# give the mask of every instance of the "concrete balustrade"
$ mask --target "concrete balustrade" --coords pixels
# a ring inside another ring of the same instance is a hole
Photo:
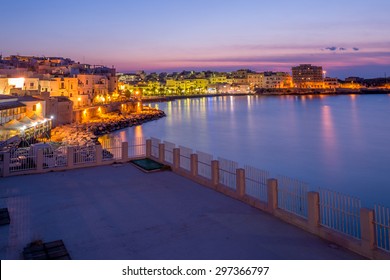
[[[161,163],[165,163],[165,145],[163,143],[159,143],[158,150],[159,148],[159,155],[158,159]]]
[[[42,149],[38,149],[37,151],[36,158],[36,169],[38,173],[42,173],[44,168],[44,156],[43,151]]]
[[[275,211],[278,207],[278,193],[277,188],[278,184],[276,179],[275,179],[272,178],[267,180],[267,193],[268,197],[267,208],[270,213],[274,213]]]
[[[310,231],[314,233],[318,233],[318,231],[320,224],[320,214],[319,193],[317,192],[308,192],[308,222],[310,229]]]
[[[180,167],[180,149],[178,148],[174,148],[173,151],[173,168],[174,170],[178,170]]]
[[[371,250],[375,248],[375,236],[374,215],[374,211],[370,209],[365,208],[361,208],[360,211],[360,219],[361,231],[362,247],[366,250]]]
[[[190,157],[190,166],[191,174],[193,177],[197,177],[198,175],[198,155],[196,154],[191,154]]]
[[[72,169],[74,166],[74,154],[75,150],[74,147],[68,147],[67,150],[67,164],[69,169]]]
[[[217,188],[217,187],[219,184],[219,161],[215,160],[214,160],[212,161],[211,162],[211,181],[212,187]]]
[[[128,142],[122,142],[121,151],[121,157],[122,161],[128,161],[129,157],[128,156]]]
[[[236,191],[239,198],[243,199],[245,196],[246,191],[245,190],[245,170],[241,168],[237,169],[236,170]]]
[[[103,150],[101,145],[97,145],[96,148],[96,163],[97,165],[101,165],[103,161]]]
[[[147,158],[151,158],[152,156],[152,141],[151,139],[147,139],[146,142],[146,156]]]

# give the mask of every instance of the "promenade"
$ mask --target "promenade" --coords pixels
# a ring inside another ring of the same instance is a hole
[[[23,248],[29,243],[35,240],[46,242],[62,239],[72,259],[258,259],[285,260],[296,259],[361,259],[362,257],[330,243],[261,211],[169,171],[145,173],[128,163],[40,174],[0,178],[0,208],[8,207],[11,218],[11,224],[0,227],[0,259],[21,259]]]

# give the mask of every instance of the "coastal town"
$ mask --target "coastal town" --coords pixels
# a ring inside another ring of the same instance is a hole
[[[164,116],[164,112],[144,106],[142,102],[204,95],[259,94],[327,94],[388,92],[390,85],[386,78],[368,79],[357,77],[349,77],[344,80],[328,77],[323,67],[306,64],[292,67],[291,73],[270,71],[260,72],[244,69],[231,72],[201,71],[187,71],[168,73],[148,73],[141,71],[134,73],[118,73],[113,66],[93,65],[76,62],[69,58],[13,55],[6,57],[0,56],[0,140],[5,147],[14,139],[31,139],[48,138],[53,141],[67,141],[72,144],[77,144],[78,139],[68,139],[70,135],[78,135],[74,131],[80,131],[89,138],[111,132],[111,131],[153,120]]]

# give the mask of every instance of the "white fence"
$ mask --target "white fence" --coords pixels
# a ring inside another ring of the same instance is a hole
[[[209,179],[211,179],[211,161],[213,160],[213,156],[209,154],[198,151],[197,150],[198,160],[198,174],[203,177]]]
[[[332,191],[320,189],[320,207],[321,219],[320,223],[324,226],[343,233],[359,239],[361,238],[360,221],[360,216],[361,202],[359,199],[355,198],[342,194]]]
[[[377,247],[386,251],[390,252],[390,211],[389,209],[379,205],[375,205],[374,209],[375,213],[375,217],[374,221],[376,233],[376,243]]]
[[[250,196],[260,200],[260,201],[267,202],[268,198],[267,193],[267,181],[270,177],[269,172],[267,171],[261,170],[257,168],[245,165],[244,167],[245,173],[245,178],[246,194]]]
[[[219,165],[219,180],[220,184],[224,185],[232,189],[236,189],[236,171],[238,168],[238,163],[233,161],[218,157]]]
[[[190,171],[191,165],[191,155],[193,152],[193,150],[189,148],[183,146],[179,146],[180,152],[180,167],[188,171]]]
[[[119,138],[111,138],[103,140],[99,140],[103,149],[103,160],[117,160],[122,158],[122,140]]]
[[[10,152],[10,156],[9,169],[10,172],[15,172],[28,170],[32,170],[36,169],[37,160],[37,156],[36,151],[29,147],[25,148],[19,148]]]
[[[146,139],[142,137],[138,137],[128,141],[128,157],[131,158],[138,158],[146,156]],[[157,146],[158,148],[158,143]]]
[[[152,136],[151,141],[151,155],[156,158],[160,157],[159,156],[159,145],[161,142],[161,140],[156,138],[153,138]]]
[[[74,162],[73,160],[74,165],[82,165],[88,163],[95,163],[96,161],[96,146],[78,146],[74,147]]]
[[[172,164],[173,162],[173,149],[175,148],[175,144],[167,141],[164,141],[165,152],[165,156],[164,160],[167,162]]]
[[[290,178],[283,176],[277,176],[278,184],[278,207],[287,211],[303,217],[307,218],[307,198],[308,188],[307,184],[298,180]]]

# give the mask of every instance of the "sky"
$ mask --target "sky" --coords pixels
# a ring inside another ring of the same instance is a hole
[[[317,1],[309,0],[180,0],[145,0],[139,1],[127,0],[68,0],[64,1],[48,0],[1,0],[0,5],[0,52],[5,56],[14,54],[43,56],[63,56],[83,63],[113,66],[120,72],[143,70],[147,72],[157,71],[206,70],[228,71],[244,68],[249,68],[256,71],[291,71],[291,67],[303,63],[323,66],[328,76],[342,78],[353,76],[370,78],[390,75],[390,0],[356,0],[352,1],[338,0]]]

